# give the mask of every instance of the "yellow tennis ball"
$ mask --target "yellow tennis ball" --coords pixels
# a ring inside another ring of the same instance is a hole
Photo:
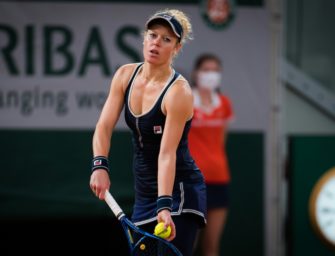
[[[145,250],[146,247],[145,244],[141,244],[140,247],[141,250]]]
[[[164,226],[164,222],[162,222],[158,223],[155,227],[154,231],[154,235],[158,236],[164,239],[168,238],[171,234],[171,228],[169,225],[166,229]]]

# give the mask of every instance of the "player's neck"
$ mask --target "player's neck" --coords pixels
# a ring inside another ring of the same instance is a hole
[[[143,68],[141,74],[142,78],[148,81],[160,82],[168,80],[166,79],[171,76],[172,70],[171,66],[167,64],[168,65],[162,65],[158,66],[156,65],[152,65],[149,63],[144,63]]]

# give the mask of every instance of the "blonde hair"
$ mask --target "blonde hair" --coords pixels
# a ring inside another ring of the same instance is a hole
[[[166,9],[158,11],[149,18],[150,19],[158,14],[165,13],[169,14],[169,15],[174,17],[180,24],[182,26],[183,30],[182,39],[181,37],[180,43],[183,44],[189,40],[193,40],[193,35],[192,26],[190,20],[190,18],[183,12],[179,10],[175,9]]]

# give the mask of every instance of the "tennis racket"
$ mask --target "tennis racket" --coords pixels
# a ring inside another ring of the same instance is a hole
[[[126,216],[111,194],[110,194],[108,190],[105,193],[105,200],[108,205],[121,223],[128,241],[129,246],[130,250],[130,254],[134,256],[183,256],[172,244],[165,240],[161,238],[149,233],[142,230],[133,224]]]

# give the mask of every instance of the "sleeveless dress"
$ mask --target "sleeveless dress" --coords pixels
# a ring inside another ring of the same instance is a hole
[[[150,110],[140,115],[135,115],[130,108],[130,95],[132,91],[133,83],[143,64],[141,62],[135,69],[129,81],[125,95],[125,120],[132,132],[133,148],[133,170],[135,182],[135,201],[132,218],[133,222],[137,225],[141,225],[156,221],[157,217],[156,210],[156,202],[158,194],[158,185],[157,181],[158,167],[158,158],[162,136],[164,132],[165,121],[166,117],[160,108],[165,95],[175,82],[181,75],[174,71],[172,75],[158,97]],[[190,154],[188,147],[188,134],[191,124],[191,120],[187,120],[181,139],[176,152],[176,172],[172,195],[173,199],[173,205],[171,215],[174,216],[188,213],[199,217],[199,223],[202,224],[206,223],[206,188],[203,176]]]

